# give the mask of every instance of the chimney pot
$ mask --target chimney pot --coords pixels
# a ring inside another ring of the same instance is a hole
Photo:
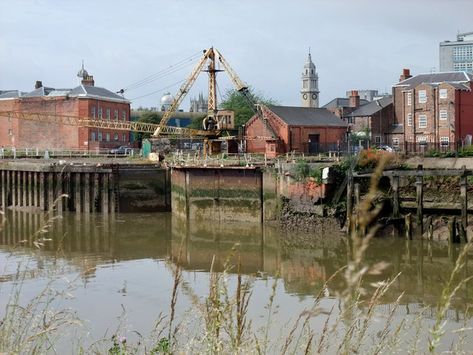
[[[399,81],[403,81],[412,77],[412,75],[410,73],[410,69],[404,68],[400,77]]]
[[[36,81],[35,85],[35,89],[41,88],[43,85],[42,86],[42,81]]]
[[[360,98],[357,90],[351,90],[351,93],[349,99],[349,106],[352,108],[358,108],[360,105]]]

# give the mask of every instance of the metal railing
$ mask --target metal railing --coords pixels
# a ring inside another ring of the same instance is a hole
[[[32,158],[40,159],[59,158],[70,157],[68,158],[99,157],[131,157],[139,155],[139,150],[131,148],[127,148],[123,153],[117,152],[112,153],[112,149],[99,148],[93,149],[73,149],[51,148],[20,148],[11,147],[7,148],[0,148],[0,159],[9,159]]]

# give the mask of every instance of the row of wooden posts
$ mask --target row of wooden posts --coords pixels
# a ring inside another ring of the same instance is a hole
[[[116,178],[112,169],[79,168],[61,167],[53,167],[48,171],[33,171],[13,169],[6,169],[0,170],[1,202],[3,209],[10,207],[30,207],[37,208],[42,211],[47,211],[54,208],[58,211],[72,211],[80,213],[100,212],[104,213],[115,212],[118,208]]]
[[[466,232],[468,224],[468,176],[472,175],[472,171],[468,170],[464,166],[460,169],[442,169],[424,170],[422,165],[419,165],[416,170],[400,170],[384,171],[383,176],[390,177],[392,192],[392,218],[395,220],[401,220],[401,210],[399,186],[400,186],[400,178],[414,176],[416,179],[415,183],[416,191],[416,210],[415,219],[416,225],[420,234],[424,234],[424,176],[458,176],[460,179],[460,202],[461,220],[458,222],[456,217],[451,217],[448,223],[449,235],[449,241],[456,243],[467,240]],[[370,174],[354,174],[349,171],[347,186],[347,220],[349,224],[353,213],[354,203],[359,205],[360,199],[360,183],[354,183],[354,177],[361,178],[371,177]],[[413,229],[412,215],[409,213],[404,216],[404,227],[406,238],[412,239]],[[432,217],[428,216],[426,223],[427,238],[433,238],[433,230]]]

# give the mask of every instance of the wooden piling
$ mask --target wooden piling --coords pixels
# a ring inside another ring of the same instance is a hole
[[[39,204],[41,211],[46,211],[45,190],[46,179],[45,174],[44,172],[40,172],[39,175]]]
[[[353,193],[354,187],[353,176],[351,171],[350,168],[348,172],[347,189],[347,197],[346,206],[347,219],[346,223],[347,227],[347,233],[351,233],[351,225],[353,210]]]
[[[429,216],[427,219],[427,224],[426,222],[427,228],[427,239],[430,241],[434,240],[433,239],[433,220],[432,216]]]
[[[453,217],[449,219],[448,224],[448,229],[449,233],[448,238],[450,244],[457,243],[456,223],[456,217]]]
[[[64,174],[62,172],[54,174],[56,175],[56,181],[55,194],[57,201],[57,210],[59,214],[62,214],[63,210],[63,196],[62,198],[63,192],[63,182]]]
[[[12,194],[12,206],[16,206],[17,204],[17,176],[16,171],[10,171],[11,175],[12,183],[11,196]]]
[[[7,191],[6,176],[6,172],[7,171],[3,170],[1,172],[1,195],[2,193],[1,199],[3,200],[1,200],[3,211],[5,211],[7,206],[7,196],[6,198]]]
[[[54,173],[50,172],[48,173],[47,174],[47,197],[48,195],[47,202],[47,209],[51,211],[53,209],[54,205]]]
[[[407,240],[412,240],[412,217],[410,213],[409,212],[406,216],[405,214],[405,236]]]
[[[461,220],[463,229],[467,230],[466,229],[468,225],[468,206],[467,185],[467,177],[468,176],[464,175],[460,177],[460,192],[461,214]],[[467,170],[465,166],[463,166],[463,170]]]
[[[417,209],[416,220],[417,226],[420,230],[420,233],[423,234],[423,176],[417,176],[416,179],[416,201]],[[423,170],[422,164],[417,167],[419,171]]]
[[[399,176],[395,174],[392,178],[393,199],[393,217],[395,218],[399,218],[400,212],[399,193]]]
[[[102,175],[103,188],[102,186],[102,213],[107,214],[109,211],[109,175],[110,174],[106,173]]]
[[[100,208],[99,199],[100,201],[100,182],[99,175],[97,172],[93,174],[93,195],[92,206],[93,212],[99,212]]]
[[[74,194],[75,212],[77,213],[81,213],[82,209],[82,199],[81,178],[81,174],[77,171],[74,175]]]
[[[30,171],[31,172],[27,172],[27,180],[28,194],[28,198],[27,205],[29,206],[33,206],[33,191],[34,191],[33,187],[33,183],[32,172]]]
[[[23,193],[21,206],[28,206],[28,200],[27,202],[28,194],[28,174],[25,170],[21,173],[22,177],[22,181],[23,189],[22,193]]]
[[[84,209],[84,213],[90,213],[90,195],[91,197],[90,188],[90,175],[89,173],[85,173],[84,176],[84,186],[83,184],[84,190],[84,204],[83,202]]]

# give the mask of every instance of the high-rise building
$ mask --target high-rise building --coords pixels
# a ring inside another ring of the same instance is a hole
[[[459,71],[464,71],[473,72],[473,32],[466,33],[458,33],[456,41],[444,41],[439,44],[439,62],[440,72]]]
[[[319,100],[318,79],[318,75],[314,64],[312,61],[310,51],[308,57],[305,63],[304,68],[302,75],[302,86],[301,93],[302,103],[302,107],[319,108]]]

